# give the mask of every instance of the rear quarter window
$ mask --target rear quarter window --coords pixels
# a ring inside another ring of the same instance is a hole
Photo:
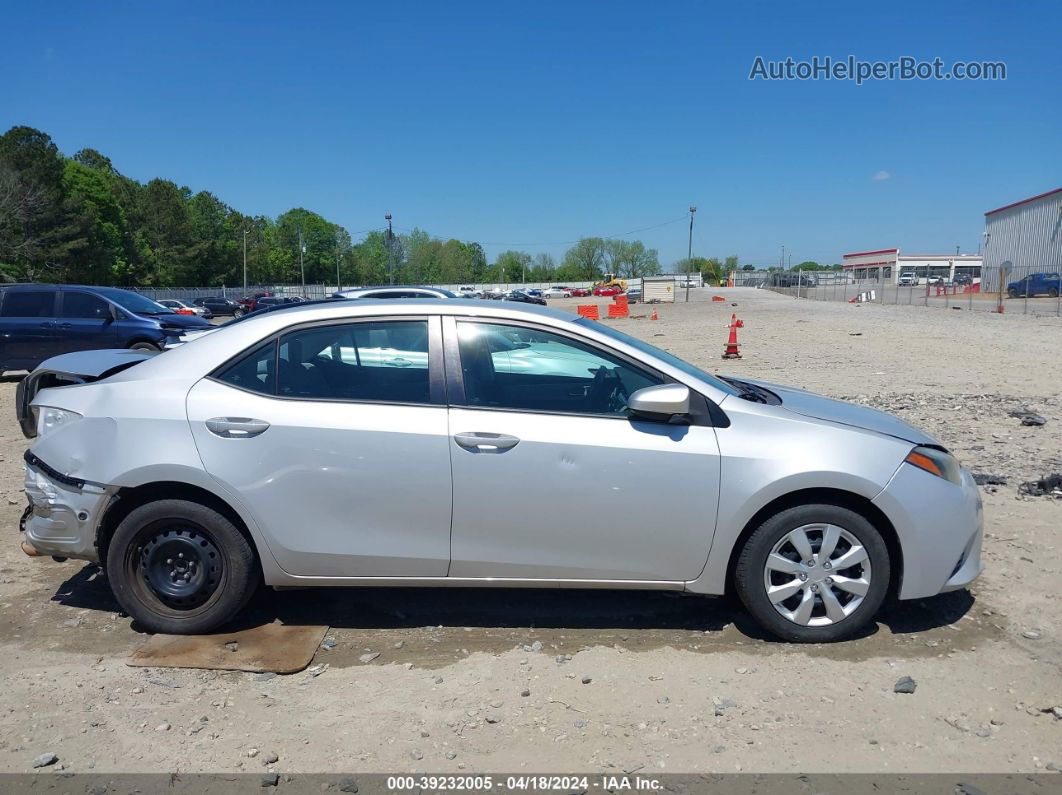
[[[32,291],[28,290],[6,292],[0,312],[1,317],[25,318],[50,317],[55,317],[55,307],[56,291],[50,290]]]

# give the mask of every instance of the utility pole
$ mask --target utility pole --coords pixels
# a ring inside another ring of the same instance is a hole
[[[336,264],[337,286],[337,292],[342,290],[340,275],[340,237],[337,231],[336,238]]]
[[[697,210],[696,206],[690,205],[689,208],[690,218],[688,244],[688,255],[686,263],[686,276],[685,301],[689,302],[690,278],[690,269],[692,265],[692,236],[694,220],[694,215]]]
[[[392,216],[390,213],[386,213],[384,217],[388,224],[387,237],[388,265],[388,280],[389,284],[394,284],[393,274],[392,253],[392,241],[393,237],[392,224]]]
[[[243,283],[244,295],[246,296],[248,287],[247,280],[247,236],[250,230],[246,229],[243,232]]]
[[[304,258],[305,245],[304,245],[302,229],[300,226],[299,231],[299,247],[300,261],[301,283],[302,294],[305,296],[305,281]]]
[[[781,257],[779,265],[780,269],[783,270],[785,269],[785,247],[784,243],[781,247]]]

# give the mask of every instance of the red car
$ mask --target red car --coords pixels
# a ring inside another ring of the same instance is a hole
[[[573,297],[586,297],[591,295],[590,289],[586,288],[570,288],[570,295]]]
[[[236,299],[236,302],[245,308],[248,313],[255,311],[258,307],[258,300],[265,297],[274,297],[274,292],[256,292],[253,296]]]
[[[593,290],[593,294],[596,296],[600,296],[609,297],[621,294],[623,292],[622,289],[616,286],[601,286],[603,287],[598,287]]]

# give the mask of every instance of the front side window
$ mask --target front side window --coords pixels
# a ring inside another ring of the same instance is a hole
[[[4,298],[2,310],[0,316],[8,317],[23,318],[54,317],[56,292],[49,290],[41,291],[22,290],[8,292]]]
[[[527,327],[466,321],[458,322],[459,346],[466,404],[470,406],[564,413],[627,416],[626,401],[630,394],[640,389],[662,383],[660,378],[593,346],[562,335]]]
[[[427,320],[367,322],[325,326],[295,331],[281,337],[279,342],[277,394],[284,397],[331,400],[357,400],[379,402],[430,403],[428,356],[428,329]]]
[[[101,320],[110,317],[110,305],[101,299],[88,293],[67,291],[63,293],[62,310],[62,317],[68,318]]]

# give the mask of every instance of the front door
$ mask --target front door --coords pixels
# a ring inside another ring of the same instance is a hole
[[[115,348],[117,338],[116,325],[110,304],[98,297],[86,292],[74,290],[66,290],[61,293],[61,306],[58,326],[64,341],[64,351],[103,349]]]
[[[461,384],[451,395],[450,425],[453,480],[453,518],[450,577],[683,581],[695,579],[704,567],[715,528],[720,467],[717,440],[712,427],[632,421],[626,417],[626,397],[638,389],[664,382],[664,377],[583,340],[526,325],[462,320],[446,323],[445,332],[456,337],[460,363],[447,370],[460,370]]]
[[[296,575],[327,577],[445,576],[449,558],[451,490],[447,412],[441,392],[441,354],[437,317],[429,343],[429,319],[416,318],[308,326],[266,341],[218,373],[199,382],[188,394],[188,419],[206,470],[238,498],[266,534],[270,550],[283,570]]]

